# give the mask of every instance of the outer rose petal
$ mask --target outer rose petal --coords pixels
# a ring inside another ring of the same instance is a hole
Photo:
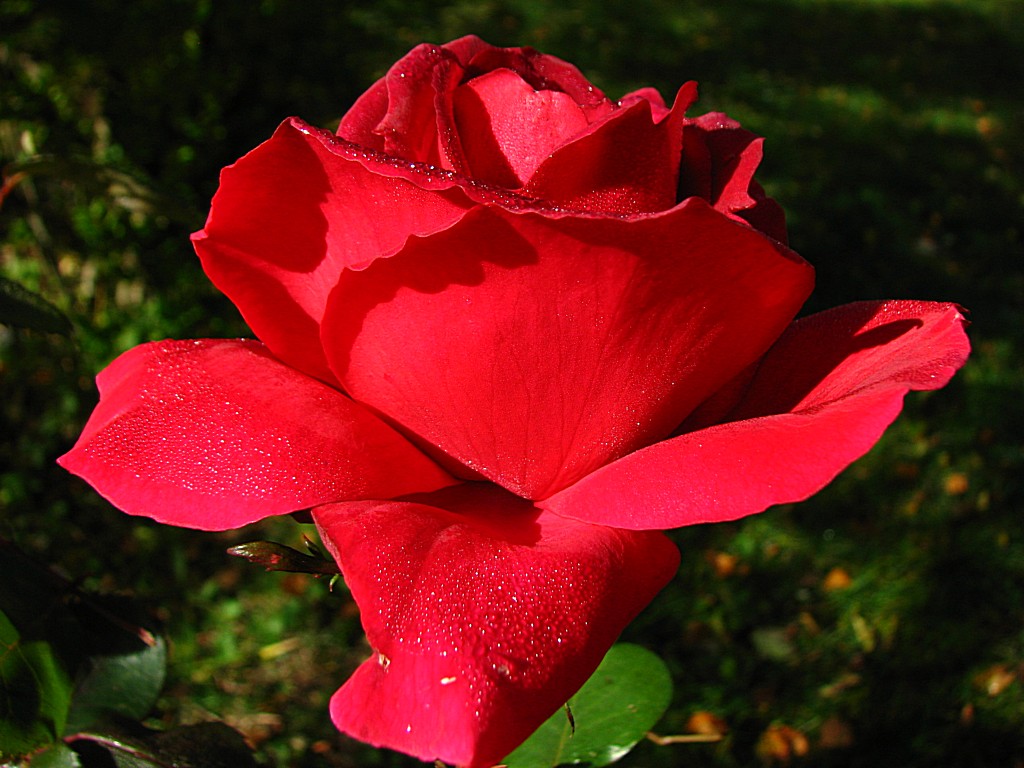
[[[257,341],[202,340],[157,342],[137,347],[121,355],[97,377],[101,399],[74,448],[58,461],[68,470],[82,477],[116,506],[131,514],[149,516],[161,522],[208,530],[235,528],[271,515],[293,512],[321,503],[356,498],[387,497],[440,488],[453,482],[444,472],[376,417],[339,392],[280,363]]]
[[[347,503],[316,508],[313,515],[325,543],[338,562],[361,611],[363,624],[374,654],[331,699],[331,715],[338,728],[359,739],[431,760],[478,768],[496,764],[559,707],[586,681],[619,633],[674,575],[679,558],[677,549],[662,534],[630,532],[578,523],[545,513],[491,485],[473,483],[407,501]]]
[[[361,268],[377,258],[389,256],[399,250],[410,236],[430,234],[452,225],[472,203],[455,181],[395,166],[395,161],[361,150],[292,118],[281,125],[272,138],[223,171],[205,228],[192,237],[209,279],[235,303],[252,329],[280,359],[314,376],[335,383],[320,345],[319,325],[328,295],[344,268]]]
[[[685,434],[631,454],[537,505],[566,517],[634,529],[661,529],[740,518],[777,504],[804,500],[830,482],[840,471],[869,450],[900,411],[907,391],[942,388],[967,358],[969,348],[962,315],[954,305],[911,302],[867,302],[848,305],[799,320],[788,329],[752,373],[745,373],[746,389],[722,423]],[[725,388],[733,400],[740,388]]]
[[[324,341],[333,370],[353,397],[386,415],[423,441],[520,496],[544,499],[606,463],[669,434],[690,411],[766,350],[790,322],[812,287],[813,271],[806,263],[745,226],[737,225],[695,199],[659,216],[633,220],[565,217],[557,220],[487,208],[475,209],[450,231],[411,243],[401,254],[341,277],[324,319]]]

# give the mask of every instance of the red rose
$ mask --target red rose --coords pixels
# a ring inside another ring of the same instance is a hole
[[[876,441],[911,390],[941,388],[968,355],[963,318],[955,306],[912,302],[862,302],[793,322],[813,284],[812,268],[786,247],[782,213],[753,180],[762,142],[721,114],[685,118],[696,88],[687,83],[670,108],[649,88],[612,103],[571,65],[529,49],[499,49],[468,37],[445,45],[416,47],[354,105],[334,135],[292,118],[265,143],[225,170],[206,225],[193,239],[208,276],[234,301],[261,341],[159,342],[128,351],[99,376],[101,401],[74,449],[60,460],[123,510],[177,525],[220,530],[309,507],[358,604],[374,654],[331,700],[337,727],[368,742],[473,768],[493,764],[517,745],[584,682],[620,631],[674,574],[679,553],[657,529],[740,517],[814,494]]]

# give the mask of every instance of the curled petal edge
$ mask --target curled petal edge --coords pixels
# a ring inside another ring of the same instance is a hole
[[[909,391],[939,389],[965,362],[969,352],[964,316],[956,305],[899,301],[854,303],[796,321],[756,366],[739,377],[739,385],[724,388],[733,403],[709,405],[720,414],[718,422],[683,434],[638,451],[600,469],[537,505],[543,509],[579,520],[637,530],[674,528],[693,524],[731,520],[760,512],[772,505],[802,501],[821,489],[873,446],[897,416]]]

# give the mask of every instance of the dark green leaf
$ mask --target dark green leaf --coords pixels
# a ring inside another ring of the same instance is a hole
[[[62,312],[43,298],[13,281],[0,277],[0,324],[57,334],[68,335],[72,332],[72,324]]]
[[[164,682],[167,655],[165,641],[158,636],[150,646],[140,642],[137,649],[120,654],[92,656],[87,663],[87,671],[76,684],[67,723],[67,732],[72,733],[92,727],[113,715],[140,721],[152,709]]]
[[[592,677],[570,701],[575,731],[566,712],[560,709],[523,744],[504,760],[509,768],[551,768],[562,765],[605,766],[623,757],[659,720],[670,703],[672,688],[671,675],[659,657],[638,645],[619,644],[612,647]]]
[[[148,620],[129,599],[115,596],[95,596],[85,593],[61,576],[31,559],[11,544],[0,539],[0,757],[11,758],[112,717],[135,719],[145,716],[153,704],[163,682],[166,659],[166,643],[140,624]]]
[[[241,734],[221,722],[209,722],[162,732],[153,731],[136,726],[131,733],[110,732],[81,734],[81,738],[108,750],[117,768],[256,768],[256,763]]]
[[[76,623],[70,618],[61,599],[62,590],[57,577],[6,542],[0,540],[0,758],[11,758],[55,741],[62,735],[71,695],[73,672],[80,658],[74,650],[80,638]]]
[[[71,693],[70,676],[51,644],[43,639],[24,636],[5,613],[0,609],[0,760],[13,759],[35,748],[55,741],[62,735]]]

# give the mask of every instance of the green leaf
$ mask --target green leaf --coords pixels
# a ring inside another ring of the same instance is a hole
[[[564,765],[586,765],[595,768],[613,763],[627,754],[661,718],[671,701],[672,685],[670,673],[659,657],[638,645],[618,644],[612,647],[594,674],[569,702],[575,729],[565,711],[559,710],[504,761],[508,768],[552,768]]]
[[[12,544],[0,539],[0,758],[12,759],[73,733],[116,718],[141,719],[152,707],[165,678],[166,643],[141,624],[150,621],[134,603],[121,596],[94,596],[81,591],[57,573],[32,560]]]
[[[71,684],[70,676],[52,646],[43,639],[23,635],[6,614],[0,609],[0,760],[12,760],[38,747],[56,741],[62,734],[70,700]]]
[[[61,311],[41,297],[13,281],[0,277],[0,324],[20,327],[67,336],[72,332],[72,323]]]
[[[62,591],[56,577],[5,541],[0,540],[0,760],[18,757],[38,747],[53,743],[62,736],[70,700],[73,675],[80,656],[76,650],[81,639],[78,625],[71,619],[61,598]]]
[[[81,738],[108,749],[117,768],[256,768],[256,763],[242,735],[222,722],[210,722],[159,732],[135,726],[130,733],[112,732],[82,734]]]
[[[139,642],[139,648],[118,654],[92,656],[87,663],[87,671],[76,684],[66,727],[67,733],[74,733],[97,725],[115,715],[138,721],[147,715],[155,703],[164,682],[167,657],[166,643],[162,637],[155,637],[150,645]]]
[[[30,768],[82,768],[82,764],[77,754],[61,741],[54,746],[32,756]]]

